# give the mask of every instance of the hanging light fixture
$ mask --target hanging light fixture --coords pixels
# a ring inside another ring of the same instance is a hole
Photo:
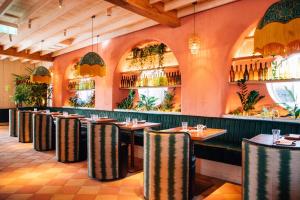
[[[189,39],[189,48],[191,52],[191,54],[195,55],[199,53],[200,47],[200,39],[196,33],[196,5],[198,3],[194,2],[193,4],[194,8],[194,21],[193,34]]]
[[[33,71],[30,77],[31,82],[36,83],[41,83],[50,84],[51,82],[51,74],[49,70],[45,67],[41,65],[41,66],[36,67]],[[41,42],[41,52],[42,50],[42,45],[44,41],[43,39]]]
[[[102,77],[106,75],[106,67],[104,61],[99,55],[98,53],[94,52],[93,45],[94,47],[93,38],[94,34],[93,29],[93,23],[95,16],[92,16],[92,39],[92,51],[83,56],[80,61],[79,64],[76,69],[78,74],[81,76],[90,76],[88,77],[98,76]]]
[[[254,36],[254,48],[255,52],[259,52],[264,56],[272,56],[279,55],[284,56],[289,55],[296,52],[300,52],[300,4],[298,0],[282,0],[270,6],[259,23],[256,29]]]
[[[58,4],[59,2],[59,8],[62,8],[63,4],[63,0],[59,0]]]

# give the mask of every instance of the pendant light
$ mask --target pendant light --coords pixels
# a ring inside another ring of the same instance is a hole
[[[31,82],[36,83],[41,83],[50,84],[51,82],[51,75],[49,70],[45,67],[41,65],[37,67],[36,67],[33,71],[30,77]],[[42,47],[42,45],[44,41],[43,39],[41,42],[41,52],[42,50],[43,45]]]
[[[282,0],[277,2],[270,6],[259,23],[256,29],[254,36],[254,48],[255,52],[259,52],[264,56],[273,56],[277,55],[286,56],[300,51],[300,0]]]
[[[82,57],[76,70],[80,76],[87,76],[91,77],[98,76],[102,77],[106,75],[106,67],[104,61],[99,55],[99,54],[93,51],[94,50],[93,47],[94,46],[93,41],[94,33],[93,28],[93,24],[95,16],[92,16],[92,33],[91,37],[92,43],[92,51],[86,54]]]
[[[199,53],[200,47],[200,39],[196,33],[196,5],[198,3],[194,2],[193,4],[194,8],[194,19],[193,30],[193,34],[189,39],[189,48],[191,52],[192,55],[195,55]]]

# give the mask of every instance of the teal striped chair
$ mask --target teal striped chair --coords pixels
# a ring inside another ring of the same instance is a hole
[[[37,114],[33,114],[33,139],[34,149],[38,151],[43,151],[54,150],[55,148],[55,130],[53,117],[49,114],[43,113],[35,113]]]
[[[18,110],[16,109],[9,109],[9,130],[10,136],[15,137],[19,136],[17,134],[17,118]]]
[[[31,143],[32,141],[32,112],[30,111],[19,111],[18,114],[18,134],[19,142],[26,143]]]
[[[193,146],[189,133],[159,132],[150,130],[146,130],[144,134],[144,196],[146,200],[171,199],[178,199],[185,200],[193,198],[195,171],[195,158],[193,154],[192,147]]]
[[[251,200],[253,199],[258,200],[300,200],[300,175],[299,171],[300,167],[300,148],[293,149],[279,146],[274,147],[261,145],[254,143],[246,139],[244,139],[242,143],[242,153],[243,159],[242,163],[243,171],[243,177],[242,181],[243,191],[243,200]]]
[[[61,162],[76,162],[81,161],[86,159],[86,148],[87,144],[86,135],[81,130],[81,124],[79,119],[75,117],[65,117],[61,116],[56,118],[56,156],[58,161]]]
[[[120,137],[120,128],[116,125],[112,123],[105,123],[89,122],[88,125],[88,173],[89,177],[97,179],[102,181],[118,179],[126,177],[128,168],[128,145],[121,142]]]

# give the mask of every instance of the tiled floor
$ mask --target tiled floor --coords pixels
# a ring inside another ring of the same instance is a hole
[[[5,199],[15,199],[19,200],[28,199],[45,200],[49,199],[58,200],[95,200],[93,199],[102,200],[127,200],[143,199],[143,173],[131,174],[126,178],[121,180],[110,182],[98,182],[87,177],[87,162],[83,162],[70,164],[65,164],[57,162],[55,158],[54,152],[38,152],[32,149],[32,144],[19,143],[16,138],[8,137],[8,128],[0,125],[0,200]],[[203,199],[207,196],[209,200],[230,199],[240,199],[240,187],[235,185],[229,184],[214,180],[215,185],[205,191],[194,199]],[[211,192],[211,196],[208,196]]]

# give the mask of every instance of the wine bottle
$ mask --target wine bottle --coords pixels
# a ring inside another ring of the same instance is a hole
[[[249,73],[247,68],[247,64],[246,63],[245,68],[244,75],[243,76],[245,81],[248,81],[249,79]]]
[[[263,81],[264,79],[264,71],[262,65],[262,63],[260,63],[260,66],[258,72],[258,79],[259,81]]]
[[[234,82],[235,78],[235,73],[233,69],[233,65],[231,65],[230,74],[230,82]]]
[[[239,79],[239,72],[238,65],[236,65],[234,76],[234,82],[238,81]]]
[[[252,62],[250,65],[249,76],[249,80],[254,80],[254,72]]]
[[[254,79],[252,80],[258,81],[259,79],[258,71],[257,64],[258,63],[255,63],[254,72]]]
[[[239,76],[238,80],[244,79],[243,78],[244,74],[243,76],[243,70],[242,65],[240,65]]]

